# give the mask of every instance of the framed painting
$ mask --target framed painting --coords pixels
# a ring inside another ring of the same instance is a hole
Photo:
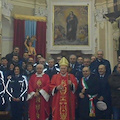
[[[71,1],[73,2],[51,2],[50,6],[51,8],[51,14],[50,25],[51,23],[50,30],[51,31],[50,34],[51,34],[49,38],[50,38],[51,43],[50,43],[52,50],[89,50],[91,49],[92,33],[92,20],[93,20],[91,16],[92,16],[91,7],[92,7],[90,2],[75,2]]]

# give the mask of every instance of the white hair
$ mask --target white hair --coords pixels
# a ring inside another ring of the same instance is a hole
[[[38,67],[42,67],[44,70],[44,65],[43,64],[39,64],[36,66],[36,70]]]

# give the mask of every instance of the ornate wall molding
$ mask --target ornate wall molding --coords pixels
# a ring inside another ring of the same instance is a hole
[[[18,14],[20,15],[16,14],[14,16],[15,19],[25,20],[29,20],[40,21],[46,21],[46,17],[36,16],[32,16],[22,15]]]
[[[2,13],[3,15],[6,19],[10,20],[11,14],[12,8],[13,10],[13,5],[12,4],[7,1],[9,0],[2,0]]]
[[[113,41],[115,45],[115,50],[117,51],[119,48],[119,43],[120,31],[118,27],[118,22],[114,22],[112,25],[113,29],[113,34],[112,32],[113,37]]]
[[[96,23],[98,22],[99,23],[101,28],[103,29],[104,27],[104,22],[107,20],[103,17],[105,16],[103,15],[108,13],[108,9],[105,7],[100,7],[99,9],[95,9],[95,10],[94,14]]]
[[[2,36],[2,40],[5,41],[13,41],[13,37],[10,37]]]
[[[33,1],[25,0],[13,0],[9,2],[12,3],[10,4],[17,6],[27,7],[30,8],[34,8],[35,6],[34,0]],[[36,3],[39,5],[39,3],[37,1]]]
[[[40,7],[36,7],[35,10],[35,15],[37,16],[41,16],[46,17],[48,15],[46,5],[41,5]]]

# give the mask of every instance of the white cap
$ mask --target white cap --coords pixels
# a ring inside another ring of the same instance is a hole
[[[107,107],[106,103],[102,101],[98,101],[96,104],[97,108],[102,111],[106,110],[107,108]]]

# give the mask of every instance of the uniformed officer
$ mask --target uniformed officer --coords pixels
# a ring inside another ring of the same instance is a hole
[[[5,87],[4,80],[3,73],[4,72],[0,71],[0,111],[5,111],[5,101],[4,97],[5,91]]]
[[[20,68],[19,66],[15,66],[14,71],[14,75],[12,76],[11,77],[8,81],[6,86],[6,90],[9,96],[9,98],[11,105],[11,110],[13,119],[11,120],[22,120],[23,111],[24,103],[26,99],[27,89],[28,89],[28,85],[26,77],[21,74],[20,72]]]

